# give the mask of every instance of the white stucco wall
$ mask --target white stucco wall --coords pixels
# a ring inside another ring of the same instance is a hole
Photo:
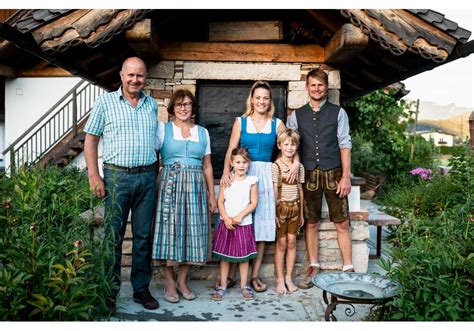
[[[454,139],[453,135],[437,132],[429,132],[427,133],[422,133],[421,135],[425,140],[429,141],[432,139],[436,147],[437,146],[453,146],[454,144]],[[444,142],[444,144],[442,143],[440,142]]]
[[[5,131],[3,135],[5,147],[6,148],[58,101],[72,88],[80,81],[80,78],[74,77],[51,77],[49,78],[25,78],[7,79],[5,83]],[[5,167],[9,167],[9,158],[7,154],[5,158]]]

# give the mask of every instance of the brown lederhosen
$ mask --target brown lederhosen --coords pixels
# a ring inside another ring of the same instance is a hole
[[[280,227],[277,227],[276,239],[279,239],[289,234],[297,235],[299,229],[300,211],[300,200],[296,199],[291,201],[281,201],[281,194],[282,180],[287,184],[286,179],[282,179],[280,166],[276,161],[275,163],[278,168],[278,200],[276,207],[276,217],[279,219]]]
[[[345,221],[349,219],[348,201],[347,196],[341,199],[336,193],[337,186],[342,177],[342,168],[340,167],[325,171],[324,171],[317,168],[313,170],[305,170],[305,183],[303,187],[304,193],[304,209],[305,221],[308,223],[315,223],[321,220],[322,198],[323,192],[324,192],[328,206],[330,218],[331,221],[336,223]]]

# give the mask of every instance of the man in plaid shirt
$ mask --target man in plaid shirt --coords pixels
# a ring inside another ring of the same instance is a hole
[[[156,186],[157,161],[156,139],[158,127],[156,101],[143,93],[146,79],[146,65],[140,58],[132,57],[124,61],[120,74],[122,85],[118,90],[100,96],[96,102],[84,130],[87,134],[85,142],[85,155],[91,191],[99,198],[105,198],[105,217],[106,233],[112,236],[114,241],[115,259],[112,270],[113,278],[117,285],[108,303],[114,310],[116,298],[120,289],[121,279],[120,273],[121,269],[122,247],[128,216],[131,209],[133,241],[131,280],[134,300],[148,309],[158,309],[159,303],[149,292],[149,285],[151,278],[151,250],[153,214],[157,191]],[[99,173],[98,160],[98,146],[100,137],[103,137],[103,179]]]

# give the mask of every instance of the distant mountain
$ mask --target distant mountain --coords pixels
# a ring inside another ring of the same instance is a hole
[[[455,116],[461,115],[467,113],[469,113],[474,110],[473,108],[465,107],[461,107],[457,106],[453,103],[446,105],[441,105],[433,102],[427,101],[420,101],[419,111],[418,118],[419,121],[424,120],[442,120],[451,118]]]
[[[469,137],[469,120],[470,112],[465,112],[465,113],[455,116],[450,117],[446,119],[430,120],[419,120],[417,124],[417,131],[434,131],[446,133],[451,134],[459,138],[462,136],[463,140]]]

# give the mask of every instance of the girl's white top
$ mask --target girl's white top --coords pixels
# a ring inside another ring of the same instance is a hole
[[[250,190],[252,185],[258,182],[258,178],[254,176],[248,176],[243,180],[239,180],[241,181],[234,180],[230,186],[224,190],[224,204],[226,212],[231,218],[236,216],[250,204]],[[252,224],[252,213],[248,213],[242,220],[240,226]]]

